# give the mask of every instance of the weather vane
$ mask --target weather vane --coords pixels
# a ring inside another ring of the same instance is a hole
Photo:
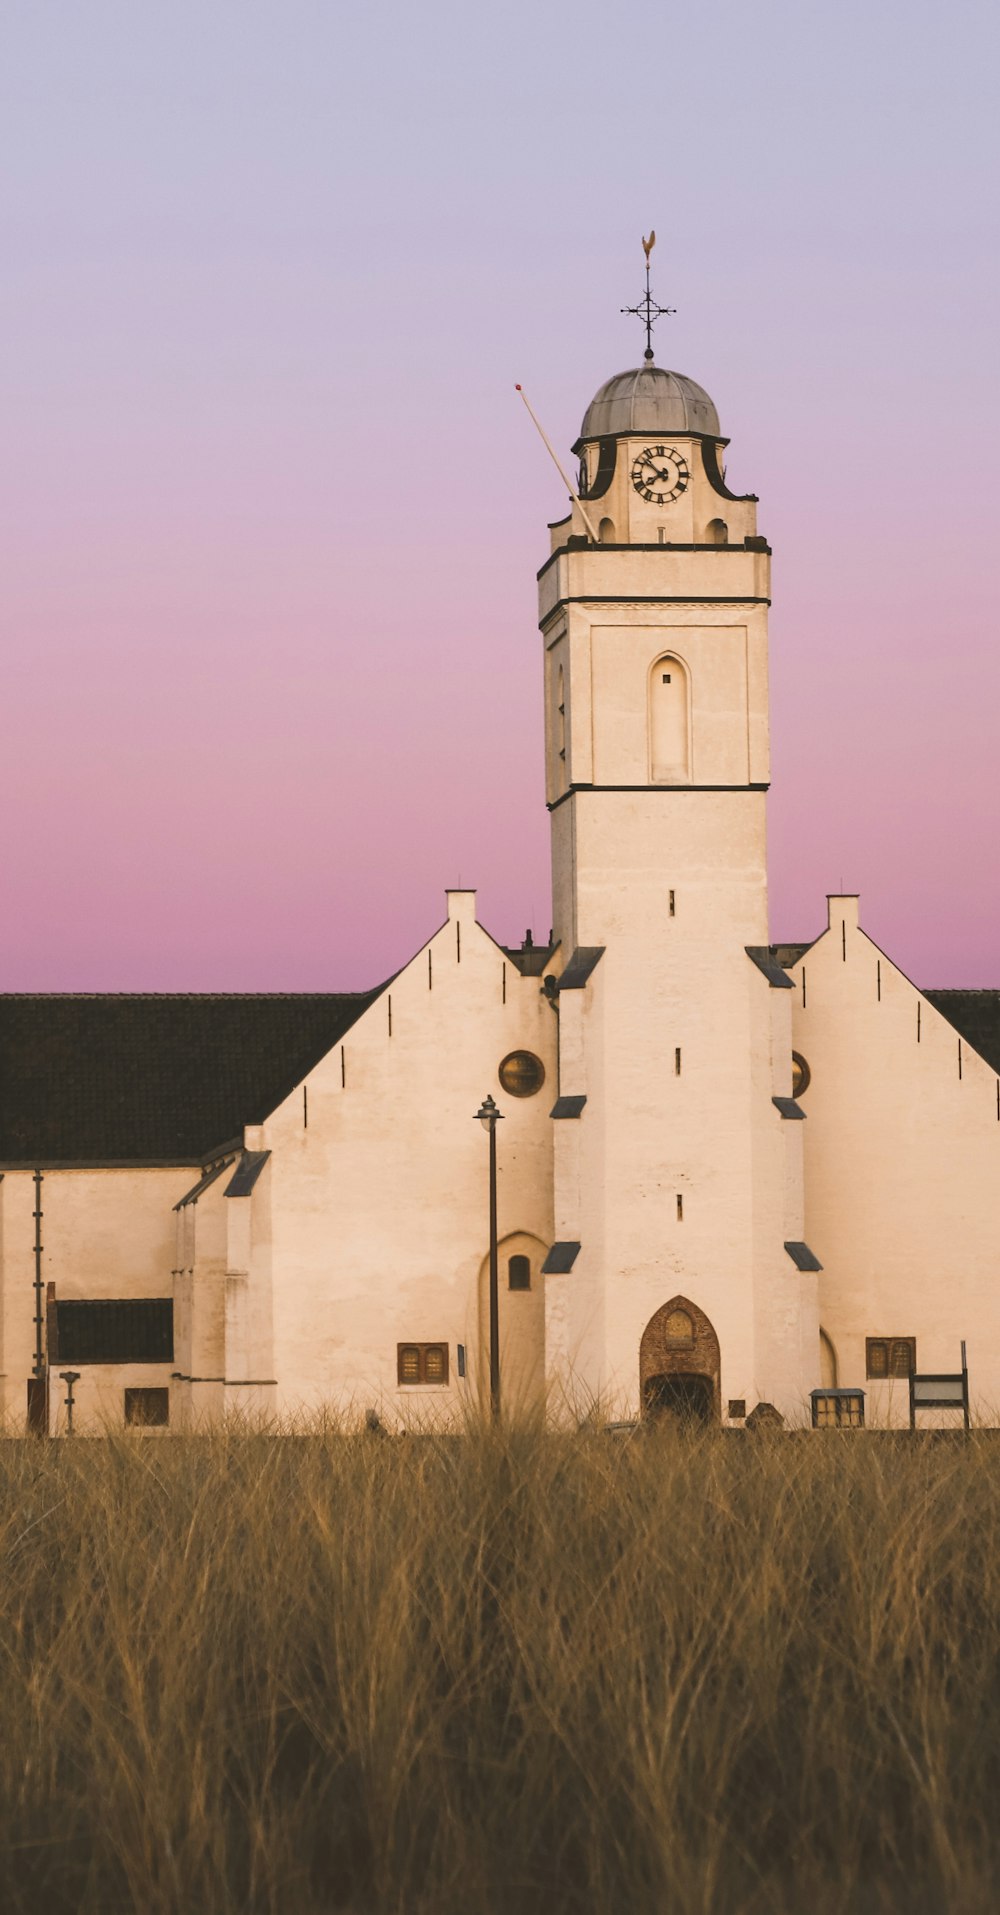
[[[644,237],[642,241],[646,262],[646,289],[644,298],[634,307],[620,309],[622,313],[637,316],[643,320],[646,330],[646,347],[644,356],[646,361],[651,363],[654,358],[652,346],[652,326],[658,317],[674,315],[676,309],[659,305],[652,297],[650,285],[650,255],[656,240],[655,229],[651,229],[648,240]]]

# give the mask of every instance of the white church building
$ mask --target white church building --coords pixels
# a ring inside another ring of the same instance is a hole
[[[496,1098],[500,1398],[507,1414],[632,1419],[674,1411],[735,1427],[756,1419],[907,1423],[910,1372],[957,1372],[966,1341],[974,1418],[996,1420],[1000,1402],[1000,991],[920,990],[861,930],[855,896],[830,896],[827,927],[811,943],[769,943],[766,854],[770,549],[757,524],[757,498],[728,490],[716,406],[694,380],[656,367],[650,352],[642,366],[606,381],[585,411],[577,492],[538,576],[553,887],[552,944],[502,948],[478,921],[473,890],[448,891],[443,922],[391,980],[357,995],[0,995],[0,1400],[4,1428],[65,1430],[67,1392],[79,1432],[117,1424],[190,1430],[227,1415],[378,1417],[385,1428],[456,1424],[487,1397],[490,1341],[488,1139],[473,1117],[487,1091]]]

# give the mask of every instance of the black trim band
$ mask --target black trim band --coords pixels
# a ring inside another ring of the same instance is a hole
[[[728,552],[744,555],[748,553],[772,555],[772,548],[762,535],[747,535],[753,542],[748,544],[745,540],[727,541],[723,544],[671,542],[595,542],[588,540],[577,546],[563,544],[553,552],[536,574],[536,582],[540,582],[556,560],[570,552],[604,553],[626,551],[636,553],[660,553],[665,554],[705,552],[719,553]],[[550,523],[548,530],[570,523],[571,514],[564,520]]]
[[[584,593],[557,600],[540,625],[539,630],[544,634],[553,618],[562,610],[576,604],[613,605],[695,605],[770,606],[771,601],[769,597],[726,596],[714,595],[699,596],[690,594],[629,596],[588,594]]]
[[[573,784],[555,801],[547,802],[547,808],[551,813],[571,796],[593,792],[600,793],[637,793],[676,795],[687,793],[721,792],[728,793],[768,793],[770,783],[751,783],[738,785],[708,784],[647,785],[613,785]]]

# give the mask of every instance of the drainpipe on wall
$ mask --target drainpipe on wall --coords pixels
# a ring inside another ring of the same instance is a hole
[[[35,1345],[33,1373],[36,1378],[41,1378],[45,1372],[43,1333],[43,1296],[41,1224],[42,1220],[41,1187],[43,1180],[43,1172],[36,1167],[33,1176],[35,1191],[35,1207],[34,1211],[35,1235],[34,1239]]]
[[[29,1433],[45,1436],[49,1433],[48,1379],[43,1334],[43,1294],[41,1225],[42,1221],[42,1170],[36,1167],[33,1177],[35,1188],[34,1220],[35,1224],[34,1243],[35,1342],[33,1372],[27,1383],[27,1427]]]

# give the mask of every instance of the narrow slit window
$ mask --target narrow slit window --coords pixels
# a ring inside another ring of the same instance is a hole
[[[680,1047],[676,1047],[674,1052],[675,1062],[675,1075],[681,1075],[682,1063],[682,1053]]]
[[[676,914],[675,891],[671,889],[668,894],[668,915],[673,918]]]
[[[682,1194],[678,1193],[676,1197],[676,1215],[678,1221],[683,1221],[684,1211],[683,1206],[684,1202]]]

